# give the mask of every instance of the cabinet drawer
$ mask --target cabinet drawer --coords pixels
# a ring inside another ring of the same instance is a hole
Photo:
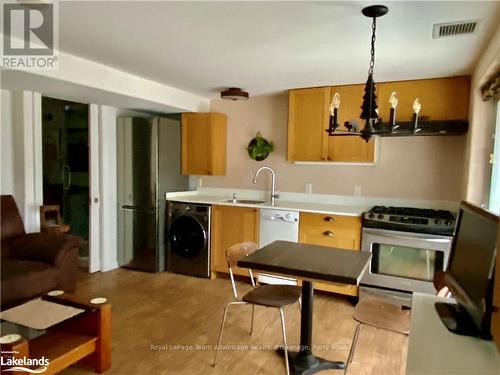
[[[332,215],[312,213],[305,213],[301,212],[299,226],[299,242],[304,243],[328,247],[352,250],[356,251],[360,251],[361,227],[361,218],[357,217],[338,215]],[[354,285],[350,285],[338,283],[330,283],[316,282],[314,285],[315,289],[347,295],[354,296],[358,296],[358,287]]]
[[[317,227],[311,226],[301,226],[299,237],[300,237],[300,242],[316,245],[342,249],[359,250],[359,236],[356,230],[352,230],[339,228]]]
[[[300,213],[300,220],[299,241],[303,243],[313,244],[323,246],[356,250],[360,250],[361,224],[361,218],[348,216],[319,214],[313,213]]]
[[[361,224],[361,217],[334,215],[326,214],[310,213],[300,212],[300,224],[303,225],[311,226],[329,229],[333,228],[356,229],[360,228]]]

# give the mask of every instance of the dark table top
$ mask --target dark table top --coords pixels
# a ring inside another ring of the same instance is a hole
[[[357,251],[338,249],[320,246],[296,243],[285,241],[275,241],[252,254],[238,261],[238,266],[255,270],[294,276],[301,279],[327,281],[344,283],[353,285],[357,285],[367,266],[370,258],[370,253]]]

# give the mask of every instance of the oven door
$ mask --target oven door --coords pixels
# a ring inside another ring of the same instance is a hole
[[[435,294],[435,290],[432,282],[436,272],[445,270],[448,260],[452,237],[378,229],[368,228],[363,228],[362,237],[362,251],[371,252],[370,267],[361,279],[361,284],[411,292],[419,292]]]

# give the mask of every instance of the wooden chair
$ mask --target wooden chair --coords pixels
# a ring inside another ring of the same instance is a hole
[[[40,207],[41,232],[60,233],[68,233],[70,230],[70,226],[63,223],[60,213],[60,205],[44,205]]]
[[[362,323],[363,324],[407,335],[409,334],[410,322],[410,309],[401,307],[391,303],[383,299],[374,297],[368,297],[359,301],[354,310],[353,318],[358,321],[346,364],[345,373],[347,372],[348,365],[352,362],[355,349]],[[446,272],[436,272],[433,282],[438,294],[436,295],[449,298],[451,294],[446,286],[444,276]]]
[[[226,304],[219,333],[214,359],[212,366],[216,365],[218,350],[221,343],[224,326],[229,306],[236,305],[252,305],[250,334],[253,335],[254,317],[254,310],[256,305],[278,309],[280,314],[283,339],[286,374],[290,374],[287,345],[285,321],[283,307],[299,302],[301,294],[301,288],[296,286],[284,285],[256,285],[252,272],[249,268],[248,271],[253,289],[245,294],[241,299],[238,296],[236,285],[233,273],[233,268],[237,265],[237,261],[243,257],[249,255],[258,250],[257,244],[250,242],[246,242],[231,246],[226,251],[226,259],[228,266],[233,292],[234,300]]]

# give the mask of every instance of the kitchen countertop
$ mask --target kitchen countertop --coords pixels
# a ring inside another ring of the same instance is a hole
[[[232,198],[199,194],[189,194],[167,193],[167,200],[172,201],[191,203],[245,207],[249,207],[265,209],[277,209],[297,211],[352,216],[361,216],[362,213],[370,208],[370,206],[362,205],[347,205],[325,204],[306,202],[288,201],[277,199],[274,206],[269,202],[258,204],[236,203],[226,201]],[[247,199],[245,198],[239,198],[240,199]]]
[[[274,206],[271,205],[269,199],[269,192],[253,190],[240,190],[212,188],[200,188],[199,190],[193,191],[175,192],[166,194],[166,199],[170,201],[216,205],[221,205],[258,208],[265,209],[278,209],[316,213],[351,216],[361,216],[362,213],[368,210],[375,205],[398,206],[404,206],[424,208],[447,209],[457,212],[459,202],[408,200],[388,198],[376,198],[312,194],[290,193],[285,192],[281,194],[281,198],[278,198]],[[237,199],[250,199],[267,200],[266,203],[257,204],[245,203],[234,203],[227,200],[231,200],[233,192],[237,193]]]

